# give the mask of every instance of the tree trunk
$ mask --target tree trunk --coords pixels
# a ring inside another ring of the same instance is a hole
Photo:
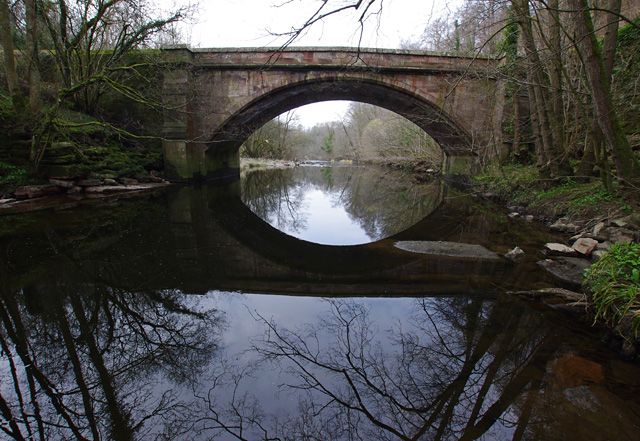
[[[577,37],[577,46],[581,52],[594,105],[594,112],[605,142],[613,155],[618,179],[625,185],[640,179],[640,166],[620,125],[611,97],[611,80],[606,70],[602,54],[599,50],[592,19],[588,5],[587,0],[570,0],[570,7],[575,10],[574,15]],[[617,19],[607,27],[607,32],[617,31]],[[611,57],[615,54],[615,42],[609,53]],[[620,5],[619,1],[613,0],[613,6]]]
[[[565,125],[564,110],[564,99],[562,75],[562,56],[561,45],[560,22],[558,7],[558,0],[550,0],[548,9],[550,17],[550,23],[549,25],[551,57],[549,65],[550,90],[552,111],[551,126],[553,136],[554,148],[564,154],[564,129]]]
[[[40,108],[40,90],[41,86],[40,81],[38,42],[37,11],[37,4],[36,0],[25,0],[26,26],[26,36],[27,50],[28,70],[29,92],[29,106],[32,113],[35,114],[39,112]]]
[[[16,104],[16,99],[18,92],[18,81],[14,53],[14,48],[12,34],[12,29],[10,17],[10,8],[7,0],[0,0],[0,42],[3,48],[5,73],[6,73],[8,90],[13,102],[14,107]]]
[[[538,138],[542,145],[536,149],[540,152],[544,152],[544,168],[548,168],[552,175],[565,174],[569,169],[565,153],[558,150],[551,128],[551,119],[553,114],[547,91],[550,87],[549,76],[542,70],[543,66],[535,43],[529,10],[528,0],[512,0],[513,9],[522,31],[523,44],[528,64],[527,69],[528,89],[532,106],[531,112],[536,113],[538,129]]]

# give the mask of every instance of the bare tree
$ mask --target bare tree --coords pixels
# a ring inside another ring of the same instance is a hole
[[[600,51],[593,23],[590,7],[586,0],[569,0],[569,4],[573,10],[573,19],[577,35],[577,47],[581,53],[590,91],[593,97],[594,112],[597,117],[597,122],[607,146],[614,158],[618,179],[628,185],[634,185],[640,178],[640,165],[633,153],[627,138],[619,123],[618,112],[614,106],[611,91],[611,72],[615,51],[615,40],[617,33],[618,19],[608,20],[605,33],[604,53]],[[616,16],[620,15],[621,0],[612,0],[608,4],[610,13]]]
[[[11,24],[11,13],[8,0],[0,0],[0,43],[2,46],[3,50],[5,73],[6,74],[8,90],[13,102],[14,106],[17,104],[16,101],[18,94],[18,75],[17,77],[12,31],[13,27]]]
[[[132,50],[148,45],[153,37],[172,24],[182,19],[189,10],[183,7],[163,17],[159,16],[145,0],[93,0],[85,2],[71,2],[67,0],[63,0],[51,5],[41,14],[47,26],[49,36],[55,49],[55,59],[64,87],[61,91],[61,99],[70,98],[80,110],[93,114],[100,98],[106,90],[113,90],[139,101],[144,99],[133,88],[127,87],[119,80],[124,73],[136,74],[141,65],[135,61],[133,65],[126,57],[130,55]]]

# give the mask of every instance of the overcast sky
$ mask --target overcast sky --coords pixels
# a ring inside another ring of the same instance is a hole
[[[278,37],[272,34],[290,30],[303,24],[321,4],[321,0],[201,0],[193,21],[184,30],[186,40],[194,47],[250,47],[279,46],[285,41],[285,37]],[[418,38],[429,21],[433,18],[449,14],[462,0],[445,1],[439,0],[378,0],[372,12],[378,12],[381,3],[382,7],[380,14],[370,16],[365,23],[361,47],[399,48],[403,40],[414,40]],[[357,46],[360,38],[360,29],[357,19],[362,12],[349,11],[332,16],[314,26],[292,44],[292,46]],[[308,105],[295,111],[301,124],[307,128],[319,122],[341,119],[347,106],[347,102],[332,102]],[[353,0],[330,0],[331,8],[353,2]]]

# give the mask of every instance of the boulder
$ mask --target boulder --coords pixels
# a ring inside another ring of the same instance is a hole
[[[76,183],[78,186],[85,187],[101,186],[102,184],[102,179],[91,178],[89,179],[85,179],[81,180]]]
[[[533,222],[534,220],[534,216],[532,215],[528,215],[524,216],[525,221],[529,222]]]
[[[501,261],[499,255],[478,244],[472,244],[441,241],[399,241],[394,243],[395,247],[405,251],[422,254],[426,254],[442,256],[457,257],[462,257],[476,259],[483,259]]]
[[[606,250],[596,249],[597,250],[593,250],[591,254],[592,261],[595,262],[601,259],[607,251]]]
[[[552,256],[556,255],[565,256],[573,256],[577,255],[577,251],[571,247],[563,244],[557,243],[545,243],[543,252],[544,250],[545,255]]]
[[[609,227],[605,231],[609,241],[613,243],[632,243],[634,240],[634,232],[625,228]]]
[[[636,212],[625,217],[624,220],[628,224],[627,228],[638,230],[640,230],[640,213]]]
[[[521,260],[525,257],[525,253],[522,249],[517,246],[516,247],[509,251],[508,253],[504,254],[504,257],[513,262],[516,262]]]
[[[52,179],[49,179],[50,184],[55,185],[59,187],[68,189],[73,187],[75,184],[73,180],[67,180],[51,178]]]
[[[135,185],[139,184],[139,181],[136,179],[123,177],[119,179],[120,183],[127,186],[131,185]]]
[[[20,187],[15,190],[14,194],[17,199],[31,199],[51,195],[59,194],[61,190],[58,186],[50,184],[44,185],[34,185],[24,186]]]
[[[607,241],[603,242],[599,242],[596,249],[598,250],[605,251],[609,250],[611,246],[611,243]]]
[[[624,219],[620,218],[622,219],[616,219],[612,221],[611,222],[612,225],[616,227],[626,227],[628,226],[628,222]]]
[[[166,182],[164,179],[158,176],[149,175],[148,177],[148,181],[154,183],[162,183]]]
[[[99,186],[89,187],[85,189],[86,194],[87,193],[110,193],[115,192],[126,191],[129,189],[125,186],[121,185],[110,185],[108,186]]]
[[[598,222],[593,228],[592,233],[594,237],[600,237],[601,234],[606,226],[607,225],[603,222]]]
[[[104,185],[112,186],[119,185],[117,181],[115,179],[107,178],[103,180]]]
[[[512,212],[508,214],[508,217],[513,219],[514,218],[518,217],[521,215],[517,212]]]
[[[583,237],[576,240],[572,246],[572,248],[582,255],[589,256],[596,248],[598,244],[598,241],[587,237]]]
[[[563,222],[563,218],[550,225],[551,229],[556,231],[572,233],[576,233],[579,229],[579,226],[573,223]]]
[[[524,297],[536,300],[545,299],[557,299],[565,303],[571,302],[572,303],[577,302],[582,303],[586,302],[586,298],[585,294],[562,288],[551,287],[549,288],[544,288],[536,290],[524,291],[509,291],[508,294]]]
[[[558,257],[554,259],[547,259],[537,262],[537,264],[555,279],[563,283],[572,287],[579,288],[582,283],[584,270],[586,270],[590,265],[589,261],[581,258],[567,257]]]

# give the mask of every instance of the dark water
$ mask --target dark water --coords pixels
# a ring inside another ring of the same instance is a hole
[[[508,289],[550,285],[535,268],[535,250],[549,237],[536,226],[507,218],[501,211],[435,182],[422,184],[380,169],[345,168],[301,170],[251,172],[242,182],[227,186],[185,187],[140,199],[93,202],[84,208],[0,218],[0,417],[1,439],[184,440],[234,439],[615,440],[636,440],[640,423],[640,368],[620,360],[598,341],[597,334],[559,313],[539,310],[503,294]],[[415,253],[396,248],[397,241],[441,241],[480,244],[497,253],[519,244],[531,257],[515,268],[497,260]],[[343,246],[319,245],[284,234],[261,219],[300,237]]]

